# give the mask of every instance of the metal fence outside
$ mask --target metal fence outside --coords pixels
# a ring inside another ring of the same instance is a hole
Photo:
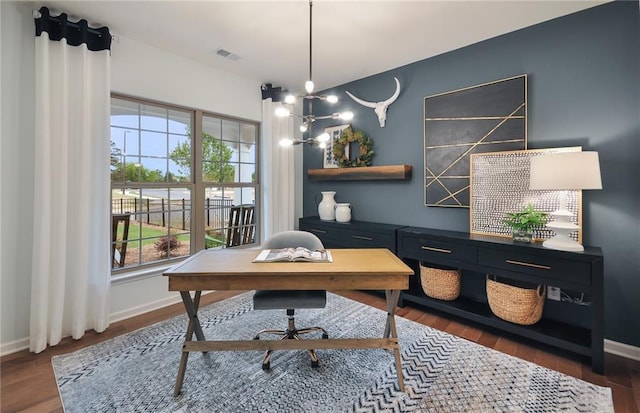
[[[191,200],[187,199],[170,199],[168,200],[163,198],[155,199],[146,198],[142,199],[136,198],[121,198],[117,199],[112,199],[112,214],[132,214],[132,219],[152,225],[166,227],[169,225],[173,228],[180,228],[187,231],[190,227],[191,213]],[[208,228],[222,228],[226,226],[233,200],[220,198],[205,198],[205,223]]]

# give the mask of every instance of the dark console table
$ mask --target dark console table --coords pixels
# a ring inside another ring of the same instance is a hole
[[[410,289],[401,295],[401,300],[415,303],[458,316],[523,337],[590,357],[593,371],[600,374],[604,373],[604,355],[603,256],[600,248],[586,247],[584,252],[567,252],[543,248],[539,243],[530,244],[515,242],[508,238],[474,235],[466,233],[413,227],[405,227],[397,231],[397,255],[414,266],[414,272],[419,261],[463,269],[463,291],[458,299],[451,301],[443,301],[427,297],[421,289],[419,277],[413,277]],[[585,306],[569,303],[546,301],[545,305],[564,305],[566,310],[544,311],[542,320],[531,326],[518,325],[503,320],[493,315],[486,301],[486,294],[482,289],[486,275],[493,275],[516,281],[553,286],[575,292],[584,293],[591,299],[591,305]],[[565,317],[570,307],[581,307],[577,318]],[[464,291],[464,284],[476,285],[474,289]]]
[[[319,219],[319,217],[304,217],[299,219],[299,229],[305,231],[311,232],[320,238],[326,248],[386,248],[395,253],[397,252],[396,241],[397,243],[397,236],[396,231],[404,226],[399,225],[386,224],[358,221],[353,221],[346,223],[342,223],[334,221],[324,221]]]
[[[437,310],[552,346],[590,357],[593,371],[600,374],[604,373],[604,331],[603,256],[600,248],[586,247],[584,252],[569,252],[546,249],[539,243],[530,244],[514,242],[509,238],[475,235],[468,233],[358,221],[343,223],[321,220],[317,217],[304,217],[299,219],[299,229],[315,233],[327,248],[388,248],[412,267],[418,275],[418,262],[449,266],[462,269],[462,290],[459,298],[453,301],[443,301],[427,297],[422,290],[419,276],[410,277],[410,289],[401,293],[400,304],[412,303]],[[557,287],[563,290],[585,294],[590,299],[590,306],[546,300],[542,319],[534,325],[528,326],[519,325],[502,320],[491,312],[486,300],[485,279],[488,274],[516,281]]]

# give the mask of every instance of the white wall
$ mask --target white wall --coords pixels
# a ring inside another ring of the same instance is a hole
[[[30,308],[31,252],[33,203],[34,87],[34,25],[31,6],[12,1],[0,1],[1,61],[0,190],[0,304],[0,356],[28,347]],[[261,103],[260,82],[209,67],[120,36],[117,42],[112,43],[112,91],[128,95],[193,107],[220,114],[261,121]],[[111,321],[128,317],[179,300],[178,293],[167,293],[167,283],[158,272],[146,278],[119,282],[113,285],[111,293]]]
[[[0,253],[0,354],[26,346],[29,326],[30,287],[31,273],[31,241],[33,232],[32,219],[33,212],[34,128],[34,25],[31,15],[31,10],[27,5],[1,1],[1,7],[0,39],[2,59],[1,86],[1,103],[2,123],[0,127],[0,190],[2,194],[0,212],[0,235],[2,247]]]
[[[213,112],[253,120],[262,121],[260,82],[242,77],[207,66],[161,50],[118,36],[118,41],[112,43],[112,91],[128,95],[148,98],[164,102],[193,107]]]

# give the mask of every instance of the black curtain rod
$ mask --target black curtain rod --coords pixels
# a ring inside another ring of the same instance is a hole
[[[61,13],[60,15],[56,16],[49,14],[46,16],[49,20],[53,20],[59,24],[65,23],[69,26],[75,29],[81,29],[82,25],[79,23],[83,21],[85,22],[87,21],[83,19],[78,22],[75,22],[68,20],[68,15],[65,13]],[[98,35],[102,35],[104,33],[99,29],[90,27],[87,22],[86,30],[90,33]],[[34,18],[41,18],[42,14],[40,10],[34,10]]]
[[[112,38],[108,27],[104,26],[99,28],[91,28],[86,20],[82,19],[77,22],[69,21],[66,13],[62,13],[57,16],[52,16],[47,7],[41,7],[38,11],[34,11],[36,30],[36,36],[40,36],[42,32],[47,32],[50,39],[58,41],[65,37],[68,44],[74,46],[85,43],[89,49],[94,51],[110,49]]]
[[[66,20],[66,24],[71,27],[78,30],[82,29],[82,25],[78,22],[74,22],[67,20]],[[88,26],[84,29],[88,32],[100,36],[103,34],[99,29],[95,29]],[[65,21],[58,16],[50,16],[49,18],[55,21],[59,23],[57,24],[61,24]]]

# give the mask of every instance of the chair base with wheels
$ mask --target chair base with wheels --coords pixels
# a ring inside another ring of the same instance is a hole
[[[254,310],[261,310],[285,309],[288,317],[288,327],[284,330],[265,329],[258,332],[253,338],[257,340],[264,334],[276,335],[283,339],[294,339],[301,340],[303,335],[315,332],[321,332],[323,340],[329,337],[327,331],[320,327],[311,327],[299,329],[295,326],[294,309],[311,308],[322,308],[326,306],[326,291],[320,290],[259,290],[254,293],[253,300]],[[270,362],[273,350],[267,350],[263,359],[262,366],[263,370],[270,370]],[[319,367],[319,362],[315,350],[308,350],[311,360],[311,367]]]
[[[323,327],[312,327],[297,329],[295,325],[294,309],[287,309],[288,321],[288,328],[284,330],[264,329],[260,331],[254,336],[254,340],[259,340],[261,335],[266,334],[279,336],[281,340],[290,339],[301,340],[303,335],[315,332],[322,332],[322,339],[329,339],[328,333]],[[267,350],[263,359],[262,366],[262,370],[270,370],[270,361],[273,351],[274,350]],[[308,350],[311,361],[311,366],[315,368],[319,366],[319,362],[315,350],[311,349]],[[324,291],[319,291],[317,292],[321,293]]]

